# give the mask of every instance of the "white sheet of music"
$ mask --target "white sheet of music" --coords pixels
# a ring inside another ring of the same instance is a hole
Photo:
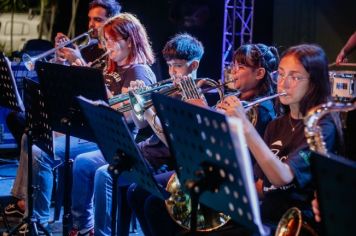
[[[242,123],[240,119],[235,117],[227,117],[227,121],[229,125],[230,134],[233,141],[234,146],[237,160],[238,161],[242,177],[244,180],[244,184],[246,192],[248,196],[249,201],[252,211],[254,223],[256,224],[259,229],[260,235],[269,235],[265,228],[263,226],[261,218],[260,211],[259,202],[254,180],[253,174],[253,170],[251,161],[247,145],[243,131]]]

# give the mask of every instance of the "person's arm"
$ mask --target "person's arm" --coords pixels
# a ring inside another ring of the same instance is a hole
[[[336,59],[336,63],[340,63],[345,61],[346,60],[346,56],[352,52],[356,47],[356,30],[350,37],[347,42],[344,46],[340,51]]]
[[[121,93],[128,93],[130,87],[132,83],[136,83],[135,87],[139,87],[148,86],[151,84],[156,82],[156,78],[155,75],[148,66],[144,65],[137,65],[130,69],[130,70],[127,74],[127,78],[123,78],[124,82]],[[125,113],[125,117],[128,123],[133,122],[138,122],[137,125],[138,128],[147,126],[147,122],[145,121],[139,121],[135,115],[132,111]],[[137,84],[138,81],[139,84]]]
[[[66,47],[56,50],[55,58],[53,62],[57,63],[61,63],[68,62],[69,65],[75,65],[84,66],[87,64],[83,58],[79,49],[78,46],[74,45],[74,48]],[[55,38],[55,47],[59,47],[60,45],[65,43],[69,41],[70,40],[67,36],[62,33],[58,32]]]
[[[314,198],[311,203],[313,212],[314,214],[314,218],[316,222],[321,222],[321,216],[319,208],[319,205],[316,193],[315,191]]]
[[[244,133],[249,148],[256,160],[258,164],[268,179],[274,186],[279,187],[288,184],[292,182],[294,178],[294,174],[289,166],[281,161],[270,149],[258,133],[255,128],[251,123],[246,116],[245,111],[241,105],[240,101],[234,96],[225,98],[223,103],[220,104],[220,108],[225,111],[226,115],[233,115],[239,117],[242,121],[244,129]]]

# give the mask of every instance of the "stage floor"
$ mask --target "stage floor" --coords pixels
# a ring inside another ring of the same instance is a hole
[[[6,150],[0,148],[0,204],[1,212],[3,207],[7,205],[11,198],[11,193],[10,195],[12,185],[14,181],[16,175],[17,165],[17,154],[11,154],[8,149]],[[60,220],[49,224],[49,228],[53,236],[58,236],[62,235],[62,220],[61,222],[62,217],[60,217]],[[0,217],[0,235],[4,235],[2,233],[6,231],[6,227],[1,216]],[[130,235],[134,235],[139,236],[143,235],[143,234],[137,221],[137,232],[130,233]],[[9,222],[11,227],[15,227],[19,222]],[[51,216],[53,216],[54,208],[51,208]]]

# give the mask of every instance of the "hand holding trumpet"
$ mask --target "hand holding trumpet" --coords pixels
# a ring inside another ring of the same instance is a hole
[[[61,62],[63,62],[67,61],[69,64],[74,65],[84,66],[86,64],[82,57],[81,53],[78,46],[74,44],[73,45],[74,48],[68,47],[63,47],[57,50],[56,53],[56,59]],[[70,41],[69,38],[62,33],[57,33],[56,37],[55,38],[55,47],[57,47]]]

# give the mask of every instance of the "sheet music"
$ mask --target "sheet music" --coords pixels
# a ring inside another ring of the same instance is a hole
[[[227,117],[227,121],[229,125],[230,134],[232,138],[237,160],[239,164],[241,174],[243,178],[248,196],[249,201],[252,211],[254,219],[254,223],[258,226],[260,234],[263,235],[268,235],[268,233],[263,226],[260,213],[260,209],[259,202],[255,185],[253,174],[253,170],[250,157],[248,150],[246,141],[243,133],[243,129],[241,119],[234,117]],[[241,148],[240,144],[246,146]]]

